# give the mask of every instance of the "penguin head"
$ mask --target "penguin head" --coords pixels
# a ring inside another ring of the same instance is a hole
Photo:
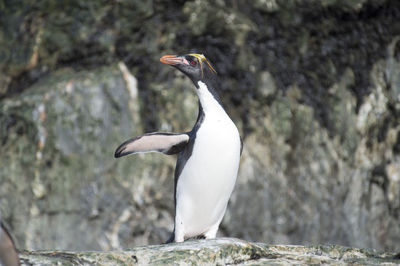
[[[214,68],[204,55],[200,54],[189,54],[185,55],[180,55],[182,56],[174,55],[166,55],[159,59],[162,63],[170,65],[176,68],[188,76],[193,82],[197,86],[198,81],[206,81],[210,79],[214,79],[216,72]]]

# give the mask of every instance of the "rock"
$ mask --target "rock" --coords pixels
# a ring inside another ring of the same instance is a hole
[[[121,64],[90,71],[76,71],[65,69],[58,71],[29,90],[15,98],[2,101],[0,121],[3,130],[1,137],[8,144],[2,147],[2,155],[0,175],[1,182],[0,191],[2,198],[1,206],[6,220],[13,221],[13,232],[20,247],[31,249],[46,248],[66,249],[73,247],[80,249],[107,250],[121,247],[121,236],[134,234],[131,229],[139,230],[141,235],[149,235],[148,230],[155,231],[149,227],[143,227],[150,222],[140,219],[146,217],[152,220],[159,219],[164,216],[156,227],[164,228],[158,238],[152,233],[158,243],[166,239],[172,225],[170,211],[159,212],[153,202],[164,195],[171,194],[168,208],[173,209],[172,191],[173,187],[172,171],[174,164],[173,158],[158,156],[138,156],[124,160],[117,160],[113,158],[114,149],[123,141],[142,132],[138,106],[137,89],[134,77]],[[148,239],[143,240],[139,237],[135,237],[136,245],[146,243]],[[142,225],[129,225],[132,221]],[[149,167],[152,163],[157,167]]]
[[[398,252],[400,240],[400,168],[400,55],[399,27],[400,2],[396,0],[337,0],[311,1],[259,0],[248,3],[237,1],[137,1],[91,2],[78,0],[68,5],[52,0],[45,2],[24,0],[1,6],[0,53],[0,208],[20,249],[79,250],[117,250],[138,245],[159,244],[167,239],[173,225],[173,172],[176,158],[154,154],[137,155],[117,160],[113,158],[114,149],[123,141],[137,134],[155,131],[183,132],[191,128],[196,118],[197,100],[190,80],[158,62],[163,53],[203,52],[214,64],[221,79],[220,93],[229,113],[240,129],[244,146],[238,182],[220,229],[220,235],[273,244],[334,244]]]
[[[349,70],[345,72],[338,82],[329,89],[332,96],[324,102],[330,110],[329,117],[335,122],[324,127],[314,119],[316,110],[301,102],[301,91],[294,86],[288,89],[284,95],[278,93],[270,106],[264,106],[264,116],[254,116],[250,123],[255,130],[246,137],[237,186],[224,221],[225,232],[241,232],[233,235],[245,239],[268,239],[269,243],[282,244],[315,243],[329,243],[351,245],[356,242],[358,247],[373,247],[379,249],[385,249],[390,246],[397,250],[396,246],[400,232],[398,216],[400,192],[397,165],[400,156],[393,149],[397,142],[400,130],[397,112],[391,108],[397,100],[391,96],[398,87],[393,80],[385,80],[385,73],[393,72],[392,58],[385,61],[377,62],[371,71],[375,87],[365,100],[359,111],[356,111],[356,98],[348,91],[354,80],[354,74]]]
[[[194,264],[209,265],[261,265],[265,264],[282,265],[292,264],[301,265],[319,264],[330,265],[346,264],[367,265],[396,265],[400,263],[399,254],[381,252],[333,245],[327,246],[297,246],[271,245],[260,243],[254,243],[232,238],[222,238],[213,240],[197,240],[171,244],[138,247],[123,251],[101,252],[73,252],[51,251],[23,251],[20,255],[21,265],[103,265],[190,265]]]

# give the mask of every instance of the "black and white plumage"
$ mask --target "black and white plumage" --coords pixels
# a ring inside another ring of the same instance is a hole
[[[161,152],[167,154],[178,154],[178,158],[175,171],[175,225],[173,234],[167,242],[181,242],[188,238],[196,237],[215,238],[219,226],[226,210],[228,202],[236,181],[241,151],[241,139],[237,128],[224,109],[216,90],[218,86],[216,72],[213,67],[203,55],[197,54],[190,54],[181,56],[169,55],[160,58],[161,62],[175,67],[188,76],[194,83],[199,100],[199,111],[197,120],[192,130],[186,133],[151,133],[142,135],[122,143],[115,152],[115,157],[120,157],[129,154],[144,152]]]

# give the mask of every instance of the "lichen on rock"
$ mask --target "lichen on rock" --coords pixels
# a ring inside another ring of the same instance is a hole
[[[196,117],[198,106],[193,84],[184,76],[161,65],[158,60],[163,54],[196,52],[205,54],[215,66],[221,81],[219,91],[227,111],[239,127],[244,143],[240,173],[229,207],[220,229],[220,235],[273,244],[338,244],[355,247],[399,251],[400,187],[399,169],[400,157],[400,63],[399,54],[400,2],[395,0],[338,0],[310,1],[262,0],[249,2],[239,1],[73,1],[67,4],[57,0],[37,1],[0,2],[0,70],[0,208],[5,220],[11,227],[19,249],[96,250],[120,250],[133,246],[163,243],[173,229],[173,174],[176,158],[153,154],[138,155],[117,160],[113,158],[114,149],[123,141],[138,134],[155,131],[183,132],[191,129]]]
[[[285,265],[290,264],[303,265],[318,264],[331,265],[346,264],[369,265],[396,265],[399,261],[398,255],[391,253],[385,253],[367,250],[337,246],[297,246],[269,245],[261,243],[252,243],[237,239],[222,238],[213,240],[197,240],[165,245],[158,245],[139,247],[123,251],[105,252],[72,252],[50,251],[22,252],[20,256],[23,265],[92,265],[96,264],[103,265],[214,265]]]

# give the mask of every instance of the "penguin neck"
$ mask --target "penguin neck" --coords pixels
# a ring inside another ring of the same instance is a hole
[[[208,86],[207,84],[202,81],[198,81],[197,84],[197,90],[196,90],[199,100],[200,105],[205,115],[206,114],[210,113],[221,114],[226,114],[226,112],[219,97],[219,96],[213,87]]]

